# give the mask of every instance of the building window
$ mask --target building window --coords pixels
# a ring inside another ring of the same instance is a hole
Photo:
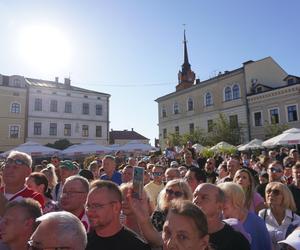
[[[71,124],[64,124],[64,136],[71,136]]]
[[[9,137],[15,139],[15,138],[19,138],[20,126],[16,125],[11,125],[9,128]]]
[[[82,137],[88,137],[89,135],[89,129],[88,125],[82,125]]]
[[[167,129],[165,127],[163,130],[163,139],[166,139],[167,137]]]
[[[42,111],[42,99],[41,98],[37,98],[35,99],[34,110],[37,111]]]
[[[279,112],[278,108],[274,108],[276,109],[270,109],[270,123],[273,124],[278,124],[279,122]]]
[[[205,106],[211,106],[213,103],[211,92],[210,94],[209,92],[205,94]]]
[[[102,126],[96,126],[96,137],[102,137]]]
[[[96,104],[96,115],[97,115],[101,116],[102,114],[102,105],[100,104]]]
[[[34,122],[34,135],[41,135],[42,125],[42,123],[40,122]]]
[[[188,106],[187,108],[189,112],[190,111],[194,110],[194,106],[193,99],[191,98],[189,98],[188,101],[187,105],[188,103],[187,107]]]
[[[88,116],[89,112],[89,104],[87,103],[83,103],[82,110],[82,114],[87,114]]]
[[[287,83],[289,84],[287,85],[292,85],[294,83],[294,79],[293,78],[289,78],[291,79],[288,79]]]
[[[52,136],[57,136],[57,124],[55,123],[50,123],[49,135]]]
[[[19,79],[14,79],[13,82],[13,86],[16,87],[21,87],[21,84]]]
[[[230,86],[226,87],[224,92],[225,96],[225,101],[229,101],[232,100],[232,92],[230,87],[228,87]]]
[[[12,103],[11,106],[11,113],[20,113],[20,104],[18,103]]]
[[[296,120],[298,120],[297,107],[296,105],[290,105],[292,106],[287,106],[288,122],[298,121]]]
[[[239,99],[240,97],[240,92],[239,85],[235,84],[232,89],[232,93],[233,99]]]
[[[230,128],[238,128],[238,115],[231,115],[230,117],[229,115],[229,120]]]
[[[262,126],[262,112],[255,112],[254,115],[254,126]]]
[[[194,133],[194,123],[190,123],[189,126],[189,130],[190,134]]]
[[[162,108],[162,117],[165,118],[167,116],[166,111],[166,109],[164,108]]]
[[[179,126],[175,126],[175,134],[178,134],[179,136]]]
[[[65,102],[65,113],[72,113],[72,103],[70,102]]]
[[[57,108],[58,104],[57,100],[51,100],[50,103],[50,112],[57,112]]]
[[[179,114],[179,106],[177,102],[175,102],[174,104],[173,111],[174,109],[174,114]]]
[[[208,132],[212,132],[213,130],[213,120],[209,119],[211,120],[207,120],[207,124]]]

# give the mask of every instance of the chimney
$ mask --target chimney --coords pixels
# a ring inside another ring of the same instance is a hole
[[[64,83],[66,88],[70,88],[71,82],[70,78],[64,78]]]
[[[59,81],[59,77],[55,77],[55,83],[58,83]]]

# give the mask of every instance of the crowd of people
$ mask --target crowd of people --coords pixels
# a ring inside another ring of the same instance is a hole
[[[262,250],[300,249],[300,159],[298,150],[284,147],[257,155],[245,153],[231,155],[219,154],[207,158],[200,154],[188,143],[180,152],[169,146],[161,155],[154,155],[140,157],[124,156],[121,152],[101,157],[97,156],[86,167],[73,160],[62,160],[56,155],[33,166],[31,155],[13,150],[1,164],[0,179],[0,250],[47,249],[56,249],[91,250],[95,249],[116,250],[160,250],[184,249],[197,250],[241,250],[245,249]],[[143,176],[144,189],[140,197],[134,196],[133,175],[136,166],[144,169]]]

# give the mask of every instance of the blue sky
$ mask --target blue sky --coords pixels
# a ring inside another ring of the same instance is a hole
[[[182,0],[107,0],[89,1],[62,0],[56,1],[0,0],[0,64],[1,74],[12,75],[16,74],[53,81],[56,75],[62,79],[70,75],[73,85],[111,94],[110,107],[110,127],[115,130],[132,128],[150,139],[153,145],[153,139],[158,137],[158,107],[154,99],[174,91],[177,83],[177,74],[183,62],[183,24],[186,24],[186,30],[190,63],[198,78],[205,80],[219,71],[232,70],[241,66],[244,61],[257,60],[271,55],[289,74],[300,75],[300,20],[299,16],[300,0],[254,0],[250,1],[238,0]]]

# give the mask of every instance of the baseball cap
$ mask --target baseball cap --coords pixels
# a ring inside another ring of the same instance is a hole
[[[278,242],[279,243],[283,243],[287,244],[292,247],[296,249],[296,250],[300,250],[300,227],[299,227],[293,231],[286,239]]]
[[[177,161],[173,161],[170,163],[170,167],[178,167],[179,165]]]
[[[78,168],[73,162],[69,160],[64,160],[66,161],[61,161],[60,163],[60,167],[63,168],[67,168],[69,170],[78,170]]]

